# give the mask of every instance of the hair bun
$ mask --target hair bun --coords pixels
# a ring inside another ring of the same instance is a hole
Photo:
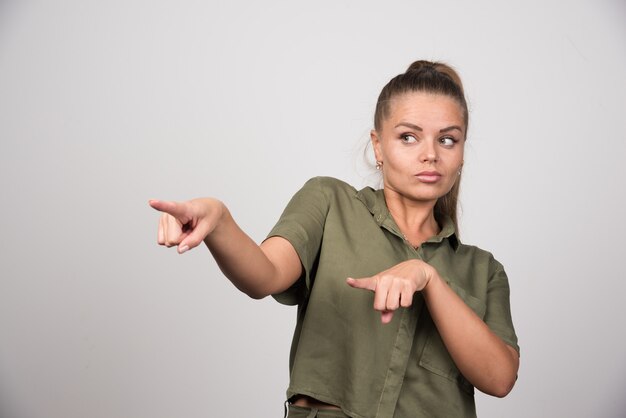
[[[408,68],[406,72],[419,71],[424,69],[437,70],[437,67],[436,69],[438,63],[425,60],[419,60],[414,62],[408,67]]]
[[[429,73],[437,73],[445,76],[452,80],[454,84],[458,87],[462,95],[464,95],[464,91],[462,82],[457,72],[450,66],[442,62],[435,62],[424,60],[419,60],[412,63],[408,68],[405,74],[420,72],[424,74]]]

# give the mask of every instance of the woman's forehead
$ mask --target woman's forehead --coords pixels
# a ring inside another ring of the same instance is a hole
[[[419,121],[423,123],[431,123],[435,124],[444,123],[462,124],[463,120],[463,110],[457,100],[451,97],[439,94],[416,92],[408,92],[390,99],[389,103],[388,112],[385,119],[388,122],[396,123],[400,121],[411,123],[415,123]]]

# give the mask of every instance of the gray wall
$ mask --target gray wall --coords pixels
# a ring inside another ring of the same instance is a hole
[[[228,1],[67,0],[61,1],[0,1],[0,414],[3,418],[224,417],[280,416],[288,375],[288,352],[296,311],[270,300],[254,301],[235,291],[203,248],[181,256],[155,245],[157,214],[147,206],[147,198],[180,199],[209,195],[222,198],[251,237],[260,241],[273,225],[290,196],[312,175],[332,175],[363,187],[371,178],[361,158],[377,94],[386,81],[417,58],[440,59],[454,64],[463,75],[472,110],[464,173],[462,226],[463,240],[491,250],[506,267],[511,280],[513,313],[522,348],[520,378],[514,391],[504,400],[478,395],[481,417],[623,417],[626,412],[625,272],[624,267],[626,148],[626,7],[623,1],[424,2],[408,1]]]

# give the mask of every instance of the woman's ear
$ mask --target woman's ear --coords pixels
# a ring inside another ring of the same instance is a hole
[[[372,146],[374,151],[375,157],[376,162],[383,162],[381,147],[381,141],[377,131],[373,128],[370,132],[370,138]]]

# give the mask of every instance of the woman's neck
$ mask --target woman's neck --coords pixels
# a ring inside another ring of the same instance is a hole
[[[394,220],[400,229],[405,238],[412,246],[417,248],[422,243],[441,231],[434,215],[434,208],[436,201],[417,201],[409,199],[402,195],[388,188],[384,188],[383,192],[388,209]]]

